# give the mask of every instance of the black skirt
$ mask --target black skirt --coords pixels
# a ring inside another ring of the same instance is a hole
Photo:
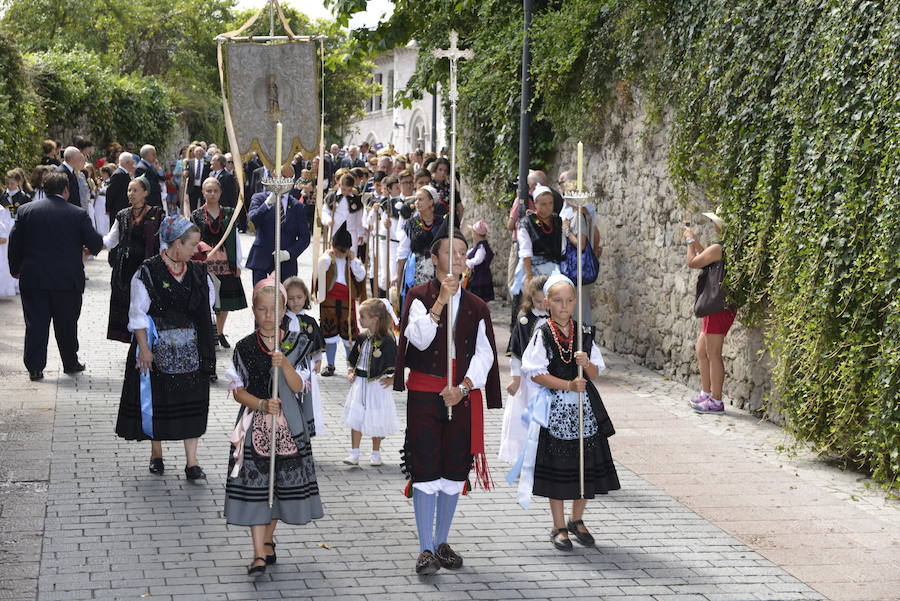
[[[154,367],[150,373],[153,414],[153,440],[181,440],[201,437],[206,431],[209,406],[209,375],[200,370],[181,374],[163,374]],[[136,343],[132,342],[129,349],[115,433],[120,437],[129,440],[147,440],[152,439],[142,429],[139,373],[136,369]]]
[[[579,469],[579,440],[564,440],[553,437],[547,429],[541,428],[536,457],[533,490],[534,495],[553,499],[572,500],[581,499]],[[618,490],[620,486],[607,438],[601,433],[585,439],[585,483],[584,498],[590,499],[599,494],[605,494],[612,490]]]
[[[240,278],[233,275],[217,275],[220,282],[219,291],[219,311],[233,311],[243,309],[248,307],[245,293]]]

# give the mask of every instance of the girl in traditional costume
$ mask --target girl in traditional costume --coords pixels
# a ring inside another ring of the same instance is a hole
[[[247,308],[246,297],[240,277],[240,266],[243,259],[240,241],[236,229],[232,229],[224,244],[212,255],[206,256],[206,262],[209,272],[219,279],[218,304],[216,311],[216,326],[218,343],[224,348],[231,348],[224,334],[224,326],[229,312]],[[234,211],[234,207],[225,207],[220,204],[222,189],[218,179],[210,177],[203,182],[202,192],[205,203],[192,212],[191,220],[200,229],[201,241],[213,248],[217,246],[222,238]]]
[[[435,276],[431,255],[431,248],[436,233],[442,226],[443,218],[436,216],[434,210],[437,192],[431,185],[425,185],[415,193],[415,204],[416,214],[406,221],[400,233],[397,256],[397,273],[401,279],[401,304],[409,288],[427,283]]]
[[[108,339],[128,343],[132,341],[132,334],[128,327],[131,283],[133,275],[147,259],[158,256],[160,251],[159,229],[165,215],[161,207],[149,206],[147,202],[151,184],[146,177],[142,176],[131,181],[126,189],[130,206],[121,210],[116,214],[111,230],[103,237],[104,245],[109,251],[109,261],[112,266],[111,287],[107,335]]]
[[[198,438],[205,433],[208,413],[210,375],[215,373],[214,331],[211,308],[216,298],[204,263],[189,260],[195,253],[200,240],[199,230],[183,216],[177,215],[164,218],[158,234],[166,249],[142,263],[130,282],[130,305],[127,311],[128,327],[135,339],[129,348],[116,428],[117,435],[128,440],[151,440],[150,472],[162,475],[164,468],[161,440],[183,440],[186,454],[185,475],[190,481],[206,477],[197,460]]]
[[[248,568],[248,575],[255,577],[265,573],[267,566],[276,563],[274,532],[279,521],[297,526],[324,516],[318,488],[310,438],[315,435],[313,409],[308,393],[309,387],[302,374],[311,339],[300,332],[291,332],[275,327],[275,281],[266,278],[256,284],[253,294],[253,310],[258,329],[235,344],[232,366],[226,371],[234,398],[240,405],[235,429],[230,438],[231,446],[224,512],[227,523],[250,527],[254,559]],[[268,502],[268,488],[272,440],[271,415],[277,415],[275,437],[276,445],[274,502],[270,509]],[[279,398],[272,397],[272,368],[277,370]],[[285,289],[281,287],[281,299],[286,298]]]
[[[374,466],[382,465],[380,450],[381,439],[400,430],[392,390],[396,357],[396,343],[393,333],[395,323],[390,306],[384,299],[368,299],[360,305],[360,324],[365,331],[356,338],[348,359],[348,378],[352,385],[344,407],[343,424],[351,430],[351,451],[343,463],[358,466],[361,437],[372,437],[373,450],[369,463]]]
[[[308,346],[301,373],[304,380],[310,383],[309,396],[312,400],[315,418],[315,430],[318,435],[324,435],[326,431],[319,384],[317,375],[321,372],[322,355],[325,349],[325,341],[317,321],[309,312],[311,307],[309,291],[305,283],[301,278],[295,276],[285,280],[284,284],[287,300],[285,314],[282,324],[282,328],[288,331],[297,332],[311,341]]]
[[[473,245],[467,254],[466,263],[467,271],[469,272],[467,289],[486,302],[494,300],[494,292],[491,266],[494,254],[487,240],[488,226],[483,219],[471,226],[472,231]]]
[[[543,288],[550,319],[535,331],[522,357],[522,378],[527,386],[529,427],[518,462],[506,479],[511,484],[519,475],[518,502],[527,508],[532,494],[549,498],[553,525],[550,537],[553,545],[560,550],[572,550],[568,534],[573,534],[582,545],[592,546],[595,541],[581,520],[588,500],[620,487],[607,438],[615,433],[600,396],[592,382],[605,367],[600,351],[591,338],[590,330],[571,320],[577,304],[574,284],[558,272],[549,277]],[[584,489],[582,498],[579,471],[579,392],[584,393]],[[571,518],[566,522],[564,515],[564,500],[573,500]],[[576,335],[581,335],[582,347],[588,352],[576,352]],[[585,378],[578,378],[578,366],[583,368]],[[522,419],[521,413],[511,419]]]
[[[519,259],[510,291],[514,295],[520,294],[525,283],[536,275],[548,275],[559,270],[564,256],[566,241],[563,231],[563,221],[553,210],[554,204],[552,190],[544,186],[537,186],[533,192],[535,210],[527,212],[525,216],[519,220],[517,232],[518,254]]]
[[[530,280],[523,292],[523,300],[521,304],[518,319],[510,337],[507,349],[510,359],[510,367],[511,381],[506,391],[510,395],[505,408],[499,455],[499,459],[511,464],[516,462],[521,452],[522,443],[527,436],[527,427],[520,417],[528,405],[527,388],[521,384],[521,371],[522,357],[536,329],[546,323],[548,315],[545,309],[543,287],[547,280],[547,276],[539,275]]]

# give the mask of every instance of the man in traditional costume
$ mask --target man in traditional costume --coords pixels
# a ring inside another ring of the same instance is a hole
[[[397,391],[408,390],[406,438],[403,453],[403,468],[409,479],[407,494],[412,496],[420,545],[416,568],[417,574],[433,574],[441,568],[459,569],[464,560],[446,543],[459,495],[468,489],[467,481],[474,462],[477,482],[488,491],[492,484],[484,454],[483,431],[483,389],[488,408],[501,408],[500,385],[495,343],[489,308],[481,299],[459,287],[459,278],[463,271],[467,246],[465,238],[455,229],[452,244],[453,277],[448,276],[451,244],[447,227],[437,231],[431,250],[435,273],[441,277],[408,290],[402,314],[394,387]],[[449,322],[454,332],[452,387],[448,386],[447,335],[449,310],[444,310],[451,299],[455,314]],[[410,370],[408,379],[403,380],[407,366]]]
[[[325,338],[327,366],[321,371],[323,376],[333,376],[335,369],[335,357],[338,343],[343,339],[345,351],[349,353],[350,345],[358,334],[356,314],[356,303],[366,299],[366,272],[362,262],[352,253],[352,238],[344,222],[332,237],[332,248],[322,255],[319,259],[314,280],[312,293],[320,304],[320,318],[322,334]]]

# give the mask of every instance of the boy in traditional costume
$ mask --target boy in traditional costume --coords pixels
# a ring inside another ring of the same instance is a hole
[[[350,345],[358,334],[356,315],[356,302],[366,299],[366,271],[361,261],[352,253],[353,240],[344,222],[332,237],[332,247],[319,260],[313,285],[313,293],[320,304],[320,317],[322,333],[325,339],[327,365],[322,371],[323,376],[333,376],[335,369],[335,358],[338,342],[343,340],[345,349],[349,354]]]
[[[484,454],[482,389],[485,394],[488,408],[501,408],[499,373],[490,311],[484,301],[459,287],[459,278],[464,268],[467,245],[464,237],[456,229],[452,242],[453,277],[449,276],[451,242],[447,228],[437,231],[431,250],[435,273],[442,277],[409,289],[401,320],[394,385],[396,391],[408,390],[406,438],[403,453],[403,468],[410,480],[406,491],[412,495],[420,546],[416,567],[417,574],[433,574],[441,568],[459,569],[464,561],[447,543],[450,527],[460,493],[467,489],[467,481],[474,462],[477,482],[489,490],[492,484]],[[454,333],[452,386],[448,386],[447,333],[449,311],[445,309],[451,298],[455,313],[449,321]],[[408,379],[403,380],[407,366],[410,370]]]

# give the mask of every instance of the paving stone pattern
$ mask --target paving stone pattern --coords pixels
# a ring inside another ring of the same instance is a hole
[[[368,466],[368,441],[364,440],[361,467],[351,468],[341,464],[349,446],[349,433],[339,423],[349,384],[341,376],[321,380],[328,432],[312,441],[326,517],[303,527],[280,526],[277,532],[278,564],[256,583],[248,581],[245,569],[253,555],[248,529],[226,525],[222,516],[228,447],[227,439],[238,410],[222,379],[212,388],[209,423],[198,452],[209,481],[186,482],[181,443],[165,443],[167,473],[160,477],[148,473],[149,444],[122,441],[113,433],[127,346],[105,340],[109,270],[103,257],[88,264],[89,277],[80,327],[82,356],[89,369],[75,378],[61,375],[52,338],[46,382],[30,384],[15,354],[21,351],[22,326],[17,300],[0,304],[0,317],[7,333],[2,347],[4,404],[20,422],[4,418],[0,427],[4,486],[0,486],[0,520],[3,530],[0,553],[0,599],[76,600],[99,599],[205,600],[334,598],[347,600],[536,599],[567,597],[638,601],[814,601],[823,596],[624,465],[618,464],[622,490],[588,504],[585,520],[597,539],[597,548],[560,553],[549,544],[550,517],[545,501],[537,498],[528,512],[514,503],[514,489],[502,481],[507,466],[491,461],[497,488],[489,494],[479,490],[460,501],[450,543],[465,559],[465,568],[420,580],[412,571],[418,549],[411,501],[401,495],[405,483],[398,466],[402,432],[383,441],[384,466]],[[232,343],[252,329],[252,315],[247,310],[231,314],[226,330]],[[502,411],[489,411],[485,422],[489,460],[496,456]],[[218,355],[220,376],[231,354],[223,349]],[[396,394],[398,412],[405,423],[405,396]],[[508,310],[498,308],[498,329],[502,332]],[[301,263],[301,273],[309,273],[309,252]],[[346,369],[339,350],[338,375]]]

